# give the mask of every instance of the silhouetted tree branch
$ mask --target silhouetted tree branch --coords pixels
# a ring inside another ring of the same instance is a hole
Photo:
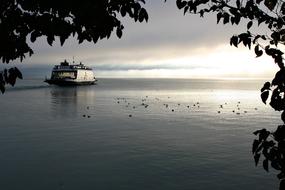
[[[246,30],[244,33],[233,35],[230,40],[230,45],[237,47],[241,44],[251,49],[252,45],[257,58],[265,54],[273,58],[274,62],[278,65],[279,69],[272,82],[266,82],[261,90],[261,98],[265,105],[270,96],[269,104],[275,111],[282,111],[281,118],[285,124],[285,71],[282,54],[285,42],[285,1],[281,0],[246,0],[248,1],[236,0],[176,0],[177,6],[179,9],[183,9],[184,13],[198,14],[202,17],[206,14],[216,14],[217,18],[217,23],[236,25],[240,25],[242,20],[246,22]],[[280,190],[285,188],[285,125],[279,125],[276,131],[271,132],[265,129],[258,130],[253,133],[258,137],[253,141],[252,151],[256,165],[259,163],[261,155],[263,155],[263,168],[267,171],[269,171],[269,166],[280,172],[277,176],[280,180]],[[259,30],[261,24],[267,28],[267,31]],[[254,23],[258,29],[253,32],[252,30]]]
[[[144,0],[68,0],[1,0],[0,5],[0,58],[3,63],[7,63],[18,58],[22,61],[26,55],[32,56],[33,52],[27,41],[34,42],[41,36],[46,36],[48,45],[52,45],[55,39],[58,37],[62,46],[69,36],[76,36],[79,44],[86,40],[87,41],[96,43],[98,40],[110,37],[112,32],[115,31],[117,36],[121,38],[124,27],[119,18],[127,16],[131,18],[135,21],[143,22],[148,20],[148,15],[146,11],[142,6],[145,2]],[[0,89],[3,93],[5,89],[5,84],[9,84],[14,85],[15,81],[17,77],[22,78],[18,69],[11,68],[0,73]]]
[[[114,30],[120,39],[124,28],[119,18],[127,16],[131,18],[135,21],[143,22],[148,20],[148,15],[146,11],[142,6],[145,2],[144,0],[74,0],[70,1],[66,0],[1,0],[0,7],[0,58],[3,63],[7,63],[18,58],[21,60],[27,55],[31,56],[33,52],[27,41],[35,42],[38,37],[45,36],[49,45],[52,45],[55,39],[58,37],[62,46],[69,36],[77,37],[78,43],[82,43],[83,41],[96,42],[101,39],[110,37]],[[285,42],[285,2],[282,0],[176,0],[177,7],[185,13],[198,14],[202,17],[206,14],[216,14],[217,18],[217,23],[240,25],[242,20],[247,22],[245,32],[233,35],[230,40],[230,44],[238,48],[241,43],[250,49],[254,46],[254,51],[257,58],[265,54],[271,57],[280,69],[276,74],[272,82],[266,82],[261,90],[261,99],[265,104],[270,96],[270,106],[277,111],[282,111],[281,117],[285,124],[285,71],[281,49]],[[252,150],[256,166],[259,162],[261,155],[264,157],[263,166],[267,172],[269,169],[269,165],[280,172],[277,177],[281,180],[280,189],[284,188],[285,172],[285,125],[281,125],[273,132],[263,129],[254,132],[258,137],[254,140]],[[6,84],[14,85],[17,78],[22,78],[21,72],[16,68],[11,68],[0,73],[0,91],[4,93]],[[263,25],[269,31],[258,30],[253,32],[254,24],[257,28]]]

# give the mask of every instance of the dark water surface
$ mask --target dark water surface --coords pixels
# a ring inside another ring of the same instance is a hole
[[[100,79],[97,86],[64,87],[48,86],[37,80],[27,80],[19,82],[15,88],[8,89],[6,93],[0,97],[1,110],[0,115],[0,189],[7,190],[18,190],[22,189],[37,190],[54,190],[58,189],[79,190],[182,190],[186,189],[197,190],[215,189],[220,190],[250,190],[257,189],[262,190],[277,189],[278,182],[272,169],[268,174],[260,167],[255,167],[251,152],[251,145],[254,138],[253,131],[265,127],[273,129],[281,122],[279,114],[261,103],[258,90],[262,85],[264,81],[188,80],[165,79]]]

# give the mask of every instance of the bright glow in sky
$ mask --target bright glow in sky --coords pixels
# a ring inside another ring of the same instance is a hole
[[[137,60],[135,64],[136,68],[130,66],[134,63],[124,63],[125,68],[131,67],[128,69],[119,69],[100,71],[99,74],[103,77],[132,77],[169,78],[245,78],[264,78],[271,77],[271,73],[275,72],[277,68],[269,57],[254,58],[254,53],[245,48],[241,48],[239,49],[231,47],[228,45],[222,45],[210,50],[206,49],[200,49],[186,55],[179,55],[171,57],[161,58],[155,59]],[[94,63],[95,69],[97,65]]]
[[[98,78],[103,77],[131,77],[168,78],[168,77],[181,78],[271,78],[277,69],[271,58],[264,56],[256,59],[253,50],[249,50],[241,45],[239,49],[229,45],[229,39],[234,34],[238,34],[245,31],[246,27],[242,25],[237,27],[231,26],[216,25],[216,19],[215,15],[209,16],[202,19],[197,16],[189,15],[183,16],[183,11],[177,9],[174,1],[167,1],[167,4],[162,1],[148,1],[146,7],[148,11],[150,19],[148,23],[134,23],[128,19],[124,19],[125,30],[122,39],[118,39],[114,34],[110,39],[100,41],[96,44],[90,43],[84,43],[79,45],[75,40],[70,37],[62,48],[60,47],[58,39],[51,48],[46,42],[44,37],[32,44],[35,54],[30,58],[25,59],[23,64],[19,66],[29,77],[36,76],[41,77],[48,76],[52,67],[65,59],[72,61],[73,55],[76,61],[81,61],[85,64],[94,68],[95,73]]]

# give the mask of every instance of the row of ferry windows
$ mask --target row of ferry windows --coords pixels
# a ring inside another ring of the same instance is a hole
[[[68,77],[72,78],[76,78],[77,74],[77,72],[52,72],[52,78],[64,78],[62,77],[66,78]]]

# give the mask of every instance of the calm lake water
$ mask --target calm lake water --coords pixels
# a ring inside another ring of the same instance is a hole
[[[262,103],[259,96],[259,90],[265,81],[192,80],[162,79],[99,79],[98,85],[73,87],[65,87],[47,86],[40,80],[29,80],[19,81],[14,88],[8,89],[6,93],[0,97],[1,110],[0,115],[0,189],[7,190],[55,190],[59,189],[76,190],[170,190],[206,190],[210,189],[225,190],[259,190],[278,189],[278,181],[273,170],[268,173],[263,170],[261,166],[255,167],[251,152],[251,145],[254,138],[253,131],[265,127],[273,130],[281,123],[280,114]]]

